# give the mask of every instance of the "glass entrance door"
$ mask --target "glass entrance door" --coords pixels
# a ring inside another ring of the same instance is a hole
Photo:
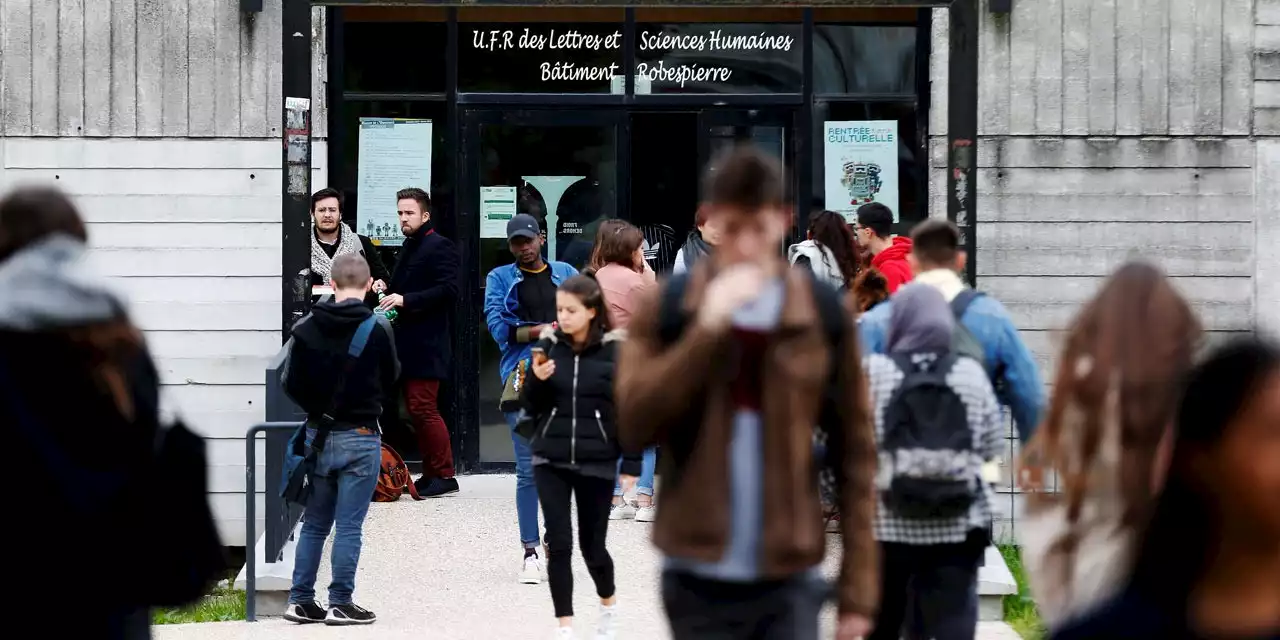
[[[742,143],[751,143],[779,159],[786,174],[794,180],[795,145],[793,133],[795,129],[795,111],[788,109],[717,109],[704,110],[700,114],[700,133],[699,142],[701,166],[704,167],[726,148]]]
[[[506,237],[506,224],[515,213],[527,213],[538,219],[545,237],[544,258],[568,262],[580,270],[588,261],[599,221],[617,216],[619,175],[618,148],[623,122],[621,114],[607,111],[493,110],[469,110],[464,116],[463,199],[465,210],[473,213],[471,252],[464,251],[464,259],[471,262],[473,279],[462,286],[470,287],[478,332],[472,345],[461,345],[475,357],[472,373],[476,392],[476,420],[465,423],[479,425],[474,437],[464,438],[464,447],[483,468],[514,463],[511,432],[499,407],[503,384],[499,372],[500,352],[486,325],[484,316],[485,280],[491,269],[514,262]]]

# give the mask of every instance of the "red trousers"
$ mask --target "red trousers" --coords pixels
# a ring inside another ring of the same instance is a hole
[[[438,409],[438,396],[440,380],[405,380],[406,403],[416,434],[420,453],[422,457],[423,473],[425,478],[454,478],[454,465],[449,431]]]

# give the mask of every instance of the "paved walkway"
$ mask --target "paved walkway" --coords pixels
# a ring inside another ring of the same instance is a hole
[[[256,623],[241,622],[162,626],[153,629],[156,640],[279,640],[362,639],[393,640],[550,639],[554,624],[548,587],[517,584],[516,577],[522,556],[517,540],[513,476],[472,476],[460,478],[463,491],[455,497],[417,502],[405,498],[393,504],[373,504],[366,525],[363,551],[357,581],[356,601],[378,613],[379,622],[366,628],[328,628],[321,625],[296,626],[279,618],[262,618]],[[609,547],[615,561],[622,614],[621,639],[657,639],[669,638],[657,593],[659,558],[648,541],[649,525],[628,521],[609,528]],[[575,607],[579,615],[578,638],[591,638],[597,605],[592,584],[580,557],[575,557]],[[982,624],[979,640],[1015,640],[1019,637],[1004,624]],[[323,600],[328,578],[327,553],[317,586]],[[830,627],[833,614],[828,610],[825,623]]]

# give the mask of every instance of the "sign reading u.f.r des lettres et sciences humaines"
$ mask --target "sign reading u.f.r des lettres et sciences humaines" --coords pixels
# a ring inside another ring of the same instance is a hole
[[[860,206],[873,202],[885,203],[892,211],[897,222],[899,205],[898,142],[897,121],[885,120],[869,121],[825,121],[824,144],[824,194],[825,208],[843,215],[850,222],[854,221],[854,213]]]
[[[609,81],[620,74],[620,65],[616,62],[605,64],[580,64],[573,61],[554,58],[557,52],[563,57],[575,51],[621,50],[622,44],[622,30],[604,34],[583,33],[575,29],[555,27],[547,28],[522,27],[510,29],[472,29],[472,50],[492,52],[514,50],[545,53],[545,57],[535,55],[532,60],[542,81]],[[742,31],[755,28],[748,25],[710,26],[704,30],[676,33],[658,29],[642,29],[637,33],[636,49],[642,57],[646,52],[666,53],[707,52],[709,60],[715,59],[716,52],[745,51],[792,51],[797,45],[797,38],[785,33],[771,34],[767,31]],[[692,60],[678,63],[658,59],[638,62],[634,71],[639,84],[668,83],[684,87],[689,83],[706,83],[729,82],[734,73],[734,68],[715,64],[700,64]]]

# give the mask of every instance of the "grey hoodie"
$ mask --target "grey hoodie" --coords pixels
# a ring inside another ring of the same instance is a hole
[[[105,321],[122,316],[125,312],[122,302],[84,263],[85,246],[79,240],[65,234],[54,234],[18,251],[0,263],[0,329],[26,332],[79,326]]]

